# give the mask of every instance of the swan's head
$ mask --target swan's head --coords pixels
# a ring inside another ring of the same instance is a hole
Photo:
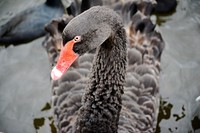
[[[79,15],[70,21],[64,29],[63,32],[63,41],[64,47],[62,51],[61,49],[61,54],[57,64],[52,71],[51,75],[53,80],[54,79],[59,79],[70,66],[77,57],[77,55],[81,55],[87,52],[96,48],[105,42],[108,38],[112,38],[113,34],[118,30],[116,29],[123,27],[122,25],[122,21],[121,19],[115,12],[108,8],[97,6],[98,7],[93,7]],[[67,47],[71,48],[67,50],[64,48],[69,48]],[[68,51],[64,54],[63,53],[64,51]],[[70,47],[68,45],[70,44]],[[72,56],[73,58],[70,57]]]
[[[63,30],[63,44],[65,44],[76,36],[81,36],[81,40],[80,42],[75,44],[73,48],[74,52],[80,55],[81,55],[89,51],[94,49],[102,44],[115,33],[118,25],[122,23],[121,21],[122,21],[120,17],[112,10],[108,8],[104,7],[96,6],[97,7],[93,7],[72,19]]]

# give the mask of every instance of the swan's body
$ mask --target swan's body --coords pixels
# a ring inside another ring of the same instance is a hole
[[[139,13],[135,14],[127,32],[128,38],[128,43],[126,43],[126,36],[123,28],[122,21],[118,15],[111,10],[104,7],[94,7],[71,20],[69,24],[65,28],[63,34],[64,44],[78,35],[82,37],[81,42],[74,45],[73,51],[81,55],[74,66],[69,69],[60,80],[53,81],[53,102],[55,123],[59,132],[94,133],[106,133],[127,132],[125,133],[145,132],[152,133],[155,129],[159,105],[159,64],[160,58],[163,48],[163,42],[160,34],[154,31],[154,25]],[[60,33],[58,35],[54,35],[54,39],[50,40],[48,49],[51,58],[57,59],[53,55],[58,51],[50,45],[53,41]],[[93,63],[92,64],[93,52],[84,54],[84,53],[95,48],[97,48]],[[86,76],[90,70],[92,70],[88,79]],[[128,53],[128,63],[126,59]],[[83,98],[83,102],[81,102],[82,96]],[[126,70],[127,63],[128,65]]]
[[[16,15],[12,18],[5,24],[0,27],[0,44],[6,44],[4,45],[15,44],[19,44],[28,42],[45,35],[46,33],[46,31],[44,29],[45,24],[49,23],[53,18],[56,18],[61,17],[64,12],[64,8],[60,0],[47,0],[44,4],[27,9],[23,11]]]
[[[130,15],[136,13],[133,11],[135,11],[139,10],[145,14],[146,15],[150,14],[153,12],[157,14],[167,14],[172,12],[175,11],[177,5],[177,1],[175,0],[74,0],[69,8],[67,8],[68,13],[71,15],[76,16],[86,10],[93,6],[97,6],[97,5],[101,6],[103,5],[113,9],[116,11],[122,10],[124,12],[123,10],[129,11],[130,11],[130,14],[126,14],[126,15]],[[144,12],[139,9],[143,9],[147,12]],[[152,5],[153,2],[153,7]],[[150,3],[152,4],[149,4]]]

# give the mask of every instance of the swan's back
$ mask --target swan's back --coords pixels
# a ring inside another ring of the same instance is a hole
[[[160,63],[160,56],[162,52],[164,45],[160,34],[152,29],[145,32],[141,32],[139,28],[136,32],[137,26],[145,21],[139,16],[142,14],[138,13],[134,15],[133,19],[137,19],[135,21],[133,20],[129,30],[134,30],[129,32],[129,37],[128,60],[128,64],[125,89],[123,97],[123,107],[121,111],[118,132],[124,132],[124,131],[132,133],[135,132],[145,132],[152,133],[155,131],[159,106],[159,85]],[[148,23],[144,23],[144,28],[148,28],[149,21]],[[148,17],[144,19],[149,19]],[[139,23],[136,22],[139,21]]]

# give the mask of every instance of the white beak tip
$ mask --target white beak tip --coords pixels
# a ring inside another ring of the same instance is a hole
[[[197,102],[200,102],[200,97],[199,95],[196,99]]]
[[[53,80],[57,80],[60,79],[63,74],[62,73],[62,72],[55,67],[54,67],[51,72],[51,77]]]

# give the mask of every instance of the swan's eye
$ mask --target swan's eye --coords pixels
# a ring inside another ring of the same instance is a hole
[[[81,40],[81,36],[75,36],[74,38],[74,42],[80,42]]]

